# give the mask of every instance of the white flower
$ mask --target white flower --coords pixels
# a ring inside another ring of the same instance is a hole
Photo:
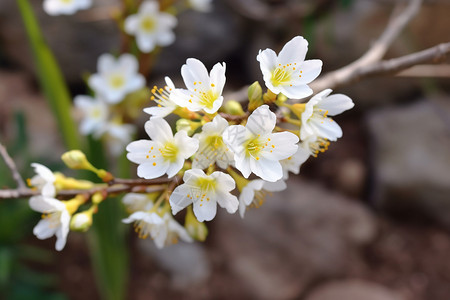
[[[153,206],[153,202],[151,198],[146,194],[132,193],[128,193],[122,198],[122,202],[125,206],[127,210],[127,211],[131,212],[144,211],[151,209]]]
[[[135,36],[138,47],[142,52],[147,53],[151,52],[156,46],[167,46],[173,43],[175,39],[175,36],[172,30],[177,24],[177,19],[172,15],[159,11],[159,5],[157,1],[144,1],[139,8],[138,13],[127,17],[125,21],[125,31],[129,34]]]
[[[320,74],[322,66],[322,61],[317,59],[313,60],[305,60],[306,53],[308,48],[308,43],[302,36],[298,36],[287,42],[279,54],[278,57],[272,49],[260,50],[257,59],[260,63],[260,66],[266,86],[273,92],[277,94],[281,93],[290,98],[298,99],[306,97],[314,93],[307,84],[314,80]]]
[[[170,94],[170,99],[178,105],[182,107],[185,107],[192,111],[198,111],[202,109],[208,113],[215,113],[221,106],[223,102],[222,92],[226,81],[225,73],[226,67],[225,63],[222,64],[218,63],[214,65],[209,75],[206,68],[202,62],[193,58],[189,58],[181,69],[182,76],[187,89],[177,89]]]
[[[92,4],[92,0],[44,0],[43,7],[46,13],[53,16],[58,15],[69,15],[73,14],[77,11],[89,8]]]
[[[173,177],[183,166],[185,160],[194,154],[198,148],[199,141],[189,137],[185,131],[179,131],[174,136],[168,123],[163,118],[154,117],[145,123],[145,130],[152,140],[141,140],[130,143],[126,148],[128,152],[127,157],[130,161],[139,164],[137,171],[138,176],[148,179],[156,178],[161,176],[166,173],[169,177]]]
[[[188,0],[189,3],[192,9],[202,12],[207,12],[211,11],[212,7],[211,5],[212,1],[213,0]]]
[[[233,153],[228,148],[223,141],[222,135],[224,131],[228,126],[228,122],[224,118],[219,115],[217,115],[212,122],[206,123],[202,128],[202,132],[193,136],[199,140],[199,149],[194,158],[192,166],[194,168],[204,169],[215,163],[222,169],[226,169],[228,165],[232,164],[233,160]]]
[[[185,172],[183,179],[185,183],[175,188],[170,197],[170,204],[174,215],[192,203],[195,216],[200,222],[212,220],[215,217],[217,209],[217,203],[224,208],[230,213],[235,213],[238,208],[239,202],[235,196],[230,193],[235,187],[235,183],[231,176],[222,172],[217,171],[207,176],[201,169],[192,169]]]
[[[46,197],[51,197],[55,196],[56,192],[54,184],[56,179],[52,171],[45,166],[38,163],[32,163],[31,166],[35,169],[36,175],[32,177],[29,183],[40,190],[42,195]]]
[[[299,174],[301,165],[308,159],[311,154],[310,151],[299,146],[297,152],[293,155],[285,159],[280,161],[281,164],[283,169],[283,180],[285,180],[289,178],[289,171],[295,174]]]
[[[130,124],[126,124],[118,123],[113,121],[108,123],[103,132],[105,135],[108,146],[108,148],[113,156],[117,156],[123,153],[126,145],[132,140],[132,136],[135,131],[135,127]]]
[[[250,116],[245,127],[241,125],[234,125],[230,126],[224,131],[223,138],[229,149],[233,151],[236,169],[237,168],[247,179],[252,172],[266,181],[275,182],[283,177],[283,173],[281,165],[279,161],[285,159],[294,154],[297,150],[298,137],[292,133],[288,132],[272,133],[276,123],[276,115],[270,111],[268,105],[264,105],[257,108]]]
[[[111,54],[102,54],[99,58],[97,64],[98,73],[91,75],[88,81],[89,85],[95,92],[109,103],[115,104],[121,101],[129,93],[137,90],[145,86],[145,77],[138,73],[138,62],[134,56],[130,54],[123,54],[116,60]]]
[[[125,223],[135,223],[136,230],[139,234],[139,237],[144,239],[150,236],[154,241],[157,247],[161,249],[163,247],[177,242],[179,238],[187,242],[192,242],[192,239],[184,228],[174,220],[172,216],[168,213],[164,214],[161,218],[156,212],[146,211],[148,212],[139,211],[134,213],[122,221]]]
[[[332,91],[331,89],[327,89],[313,96],[306,104],[304,111],[301,116],[301,120],[302,124],[300,130],[300,136],[303,141],[309,136],[316,135],[331,141],[335,141],[342,136],[342,131],[339,125],[333,120],[326,116],[334,116],[341,113],[346,110],[350,109],[355,105],[348,96],[341,94],[329,95]]]
[[[76,108],[80,109],[83,115],[83,118],[80,124],[79,131],[84,135],[92,134],[96,138],[100,137],[105,128],[107,119],[109,114],[109,110],[107,104],[103,101],[97,98],[93,98],[89,96],[83,95],[79,95],[74,98],[74,103]]]
[[[239,197],[239,212],[241,217],[243,218],[246,210],[246,207],[252,204],[256,207],[261,206],[265,200],[265,196],[270,192],[275,192],[284,190],[287,187],[285,181],[281,180],[274,182],[269,182],[262,180],[253,180],[248,182],[248,183],[242,190]]]
[[[170,101],[170,95],[173,90],[175,90],[175,86],[170,78],[166,76],[165,78],[166,86],[158,89],[155,85],[151,91],[153,95],[150,100],[154,100],[157,104],[157,106],[150,107],[144,109],[144,112],[153,116],[160,117],[165,117],[174,111],[177,106],[171,99]]]
[[[34,210],[43,213],[42,218],[34,228],[33,233],[40,239],[46,239],[56,234],[57,239],[55,247],[59,252],[64,248],[69,230],[70,221],[71,215],[68,210],[66,204],[56,199],[50,197],[40,196],[35,196],[30,198],[29,203],[30,207]]]

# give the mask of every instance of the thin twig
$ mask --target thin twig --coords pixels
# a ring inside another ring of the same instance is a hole
[[[418,12],[422,3],[422,0],[411,0],[405,10],[399,15],[392,15],[390,21],[383,33],[364,55],[352,63],[342,68],[327,74],[311,83],[310,87],[316,92],[318,92],[327,88],[335,89],[336,87],[344,85],[348,78],[353,76],[359,69],[380,61],[384,56],[391,45],[406,26]]]
[[[6,165],[10,170],[19,190],[22,190],[27,188],[25,183],[23,179],[17,169],[16,165],[12,159],[9,155],[5,147],[0,143],[0,154],[4,160]]]

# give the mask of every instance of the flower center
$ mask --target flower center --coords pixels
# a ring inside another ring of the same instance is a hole
[[[196,184],[201,191],[203,192],[214,191],[216,188],[216,180],[211,178],[198,178]]]
[[[260,142],[259,138],[255,138],[250,140],[249,140],[245,146],[245,148],[247,156],[249,156],[249,155],[253,157],[257,160],[259,160],[259,156],[258,155],[260,151],[264,148],[264,144]]]
[[[326,139],[319,137],[318,136],[317,140],[309,144],[309,147],[313,157],[317,157],[317,156],[319,152],[322,153],[329,149],[328,148],[330,144],[330,142]]]
[[[282,66],[278,66],[272,73],[272,75],[271,79],[272,83],[274,86],[285,85],[289,84],[291,81],[291,76],[292,70],[291,72],[290,68],[286,68],[286,66],[280,67]]]
[[[125,81],[122,75],[117,74],[115,75],[110,76],[109,81],[110,84],[112,88],[117,89],[122,88],[125,82]]]
[[[61,212],[57,210],[53,211],[49,211],[42,214],[42,219],[46,219],[48,220],[49,228],[55,228],[59,227],[60,223],[60,218]]]
[[[73,0],[62,0],[60,1],[64,4],[69,4],[73,2]]]
[[[200,104],[202,105],[209,109],[212,109],[213,107],[213,102],[217,100],[218,96],[213,90],[210,89],[206,92],[201,91],[199,92]]]
[[[175,162],[177,158],[178,151],[178,147],[173,143],[171,142],[167,142],[162,149],[161,147],[160,150],[160,151],[164,159],[169,161],[171,162]]]
[[[138,237],[142,239],[146,239],[149,235],[151,230],[151,225],[142,220],[139,220],[134,223],[135,231],[136,232],[138,233]]]
[[[213,136],[208,136],[206,140],[206,144],[210,147],[217,150],[218,149],[224,145],[224,143],[222,137],[217,135],[211,135]]]
[[[148,32],[152,32],[154,29],[156,24],[154,19],[152,17],[148,16],[143,18],[142,17],[140,24],[142,30]]]
[[[152,94],[151,99],[152,100],[156,102],[157,102],[159,107],[166,106],[171,102],[169,99],[170,98],[170,94],[172,90],[173,89],[167,86],[166,86],[163,88],[159,88],[156,86],[155,85],[151,91]]]

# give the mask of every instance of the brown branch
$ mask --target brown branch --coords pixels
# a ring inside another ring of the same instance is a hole
[[[395,74],[416,65],[432,62],[433,63],[437,63],[445,59],[446,55],[450,53],[450,42],[438,45],[419,52],[414,53],[400,57],[383,61],[359,68],[345,78],[341,79],[339,82],[335,82],[333,88],[353,83],[362,79],[377,76],[391,74]]]
[[[9,155],[5,147],[0,143],[0,154],[4,160],[7,166],[11,172],[13,177],[17,184],[18,190],[22,190],[27,188],[25,183],[23,179],[18,171],[16,166],[14,162],[10,156]]]
[[[335,89],[335,88],[343,85],[347,82],[349,77],[353,77],[355,73],[358,73],[360,69],[373,64],[381,60],[384,56],[391,45],[409,22],[410,22],[420,9],[422,0],[411,0],[405,10],[399,15],[392,15],[389,23],[383,33],[364,55],[352,63],[342,68],[327,74],[311,83],[310,87],[316,92],[322,91],[327,88]]]

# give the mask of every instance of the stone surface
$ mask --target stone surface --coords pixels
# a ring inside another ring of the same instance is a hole
[[[380,300],[402,300],[406,299],[398,293],[393,291],[378,284],[355,279],[353,280],[348,280],[326,283],[316,288],[305,300]]]
[[[316,280],[345,274],[351,266],[358,265],[358,249],[372,241],[375,237],[376,227],[374,218],[361,204],[325,190],[320,186],[295,179],[288,181],[288,189],[268,198],[261,208],[248,210],[243,221],[238,215],[221,214],[212,231],[214,235],[221,237],[216,241],[225,254],[224,259],[236,279],[259,299],[292,299],[304,293],[308,285]]]
[[[449,151],[450,147],[449,122],[448,117],[450,113],[450,98],[432,98],[409,105],[395,108],[389,108],[373,111],[369,116],[367,122],[373,143],[374,189],[374,201],[380,207],[386,210],[403,216],[428,218],[440,222],[450,228],[450,158]]]

